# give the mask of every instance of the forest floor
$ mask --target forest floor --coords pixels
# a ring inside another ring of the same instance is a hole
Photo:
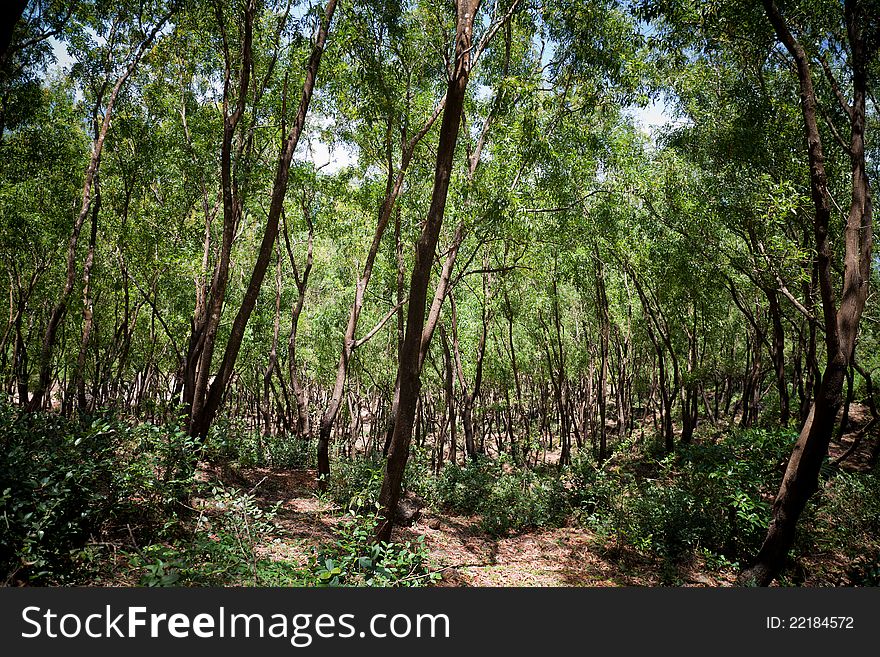
[[[583,527],[572,524],[563,527],[538,529],[505,537],[493,537],[480,528],[479,517],[458,516],[424,510],[412,526],[395,528],[393,538],[395,542],[415,541],[422,536],[434,569],[442,574],[440,586],[703,586],[730,586],[738,574],[731,568],[715,567],[696,557],[685,563],[671,564],[647,557],[626,546],[620,546],[602,539]],[[280,502],[277,518],[281,539],[260,547],[261,556],[305,565],[317,547],[335,540],[334,529],[345,517],[342,509],[317,494],[316,470],[290,470],[268,467],[243,468],[226,465],[209,467],[203,475],[253,493],[263,509]],[[829,457],[833,460],[850,451],[839,467],[853,471],[868,471],[871,451],[878,437],[868,434],[853,451],[849,449],[869,417],[868,410],[860,405],[853,406],[849,433],[831,444]],[[824,571],[826,576],[812,582],[809,576],[801,583],[809,585],[833,584],[826,578],[840,568],[833,554],[812,557],[806,571]]]
[[[540,529],[505,537],[493,537],[479,527],[479,518],[432,513],[426,509],[412,526],[394,528],[394,542],[416,541],[421,536],[432,560],[432,569],[441,573],[440,586],[489,586],[494,587],[543,586],[723,586],[733,583],[735,573],[709,573],[703,564],[697,562],[675,566],[675,572],[659,569],[657,560],[647,558],[628,548],[606,545],[587,529],[575,526]],[[261,506],[268,507],[281,502],[277,518],[281,540],[264,546],[261,556],[305,564],[315,548],[334,539],[334,529],[344,518],[340,508],[321,499],[317,494],[316,470],[287,471],[268,467],[224,469],[210,473],[228,484],[252,491]]]
[[[839,440],[833,440],[829,446],[829,458],[833,463],[845,456],[845,459],[839,462],[841,468],[850,471],[867,472],[871,470],[871,453],[880,437],[877,426],[867,435],[860,435],[870,421],[871,417],[869,408],[863,404],[853,403],[850,409],[849,416],[848,430]]]

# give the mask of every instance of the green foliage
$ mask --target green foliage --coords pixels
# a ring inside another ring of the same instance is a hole
[[[384,474],[384,459],[378,453],[354,458],[340,458],[334,463],[328,483],[328,494],[333,501],[346,509],[363,510],[371,508],[378,498]],[[402,490],[414,493],[426,501],[433,500],[435,493],[435,484],[429,461],[428,451],[413,445],[404,473]]]
[[[0,572],[5,581],[16,579],[38,583],[46,583],[65,578],[64,573],[70,569],[75,552],[111,515],[120,492],[119,465],[115,457],[113,427],[100,421],[87,426],[50,414],[19,414],[4,402],[0,407],[0,523],[4,539],[0,543]]]
[[[412,445],[406,466],[403,479],[402,490],[411,492],[423,499],[428,504],[432,504],[436,498],[436,480],[431,465],[430,446]]]
[[[822,490],[812,529],[813,539],[821,547],[843,555],[848,564],[848,575],[855,585],[880,586],[880,478],[877,473],[851,473],[841,471],[832,477]]]
[[[70,420],[51,413],[21,413],[4,403],[0,408],[0,509],[4,533],[0,555],[3,575],[37,583],[50,583],[75,577],[76,563],[86,542],[108,524],[149,524],[190,492],[193,485],[194,452],[192,440],[176,427],[162,427],[145,423],[133,426],[105,418]]]
[[[436,484],[438,501],[443,507],[455,513],[469,515],[478,513],[482,506],[483,502],[488,496],[494,482],[500,472],[493,460],[483,456],[467,462],[464,466],[456,464],[447,464],[442,470]]]
[[[95,546],[86,545],[88,541],[109,526],[135,525],[149,533],[162,515],[170,511],[193,491],[196,450],[192,439],[176,426],[159,426],[146,423],[132,425],[106,418],[71,420],[49,413],[21,413],[4,402],[0,407],[0,511],[4,539],[0,548],[0,570],[5,578],[13,578],[34,583],[59,583],[76,579],[78,568],[97,558]]]
[[[274,257],[239,342],[229,342],[267,223],[281,132],[287,131],[321,4],[256,3],[250,52],[244,52],[245,5],[242,1],[116,3],[33,0],[0,65],[0,262],[8,286],[9,317],[0,344],[0,377],[24,407],[44,364],[53,375],[46,401],[77,421],[0,409],[0,575],[24,583],[70,582],[101,560],[101,531],[126,528],[144,545],[139,571],[149,584],[303,580],[297,569],[256,559],[248,546],[270,536],[249,496],[205,515],[213,530],[192,526],[182,504],[196,493],[198,458],[287,469],[315,467],[315,444],[279,430],[294,423],[300,385],[313,422],[333,381],[354,296],[363,297],[339,422],[361,431],[335,443],[329,496],[345,508],[368,516],[383,480],[383,460],[360,454],[391,404],[403,325],[387,312],[406,297],[415,243],[432,199],[439,117],[456,18],[452,3],[349,2],[337,10],[283,204]],[[823,320],[816,279],[812,202],[798,86],[773,30],[759,3],[558,0],[547,3],[482,3],[475,25],[482,36],[493,22],[500,30],[476,47],[455,159],[442,221],[437,258],[456,257],[437,335],[453,337],[450,357],[442,359],[436,337],[422,368],[419,431],[404,473],[404,489],[456,513],[479,514],[483,528],[495,535],[561,523],[571,508],[595,531],[672,561],[697,551],[715,564],[747,558],[760,540],[792,436],[785,431],[730,431],[719,440],[700,436],[668,457],[673,427],[650,448],[615,435],[610,446],[619,456],[599,466],[586,455],[553,472],[521,466],[552,455],[568,420],[575,420],[579,442],[595,437],[596,391],[609,392],[606,419],[629,407],[641,433],[670,394],[675,423],[694,394],[701,427],[729,419],[745,426],[779,421],[785,396],[803,396],[812,364],[825,358],[823,340],[813,341],[799,305]],[[830,138],[851,129],[835,97],[853,95],[858,80],[841,2],[779,3],[814,65],[829,198],[844,216],[853,181],[851,155]],[[877,528],[849,500],[873,509],[869,481],[832,476],[819,503],[807,507],[820,543],[856,559],[855,546]],[[189,438],[180,417],[182,363],[194,355],[209,376],[235,352],[234,374],[222,396],[226,417],[215,422],[204,445]],[[456,409],[470,412],[480,443],[517,452],[518,461],[483,458],[433,474],[449,375]],[[873,296],[859,328],[859,359],[866,372],[880,367]],[[829,224],[832,286],[840,290],[843,221]],[[64,308],[49,362],[40,363],[51,307]],[[652,99],[666,128],[641,130],[639,115]],[[120,415],[85,417],[76,383],[84,383],[85,409],[106,406]],[[93,186],[83,189],[89,154],[101,144]],[[775,389],[772,365],[782,359],[788,388]],[[868,78],[876,77],[875,34],[868,38]],[[172,6],[176,12],[148,44],[143,39]],[[382,207],[392,209],[387,226],[375,223]],[[860,375],[855,399],[871,393]],[[876,163],[876,144],[868,140],[868,164]],[[366,290],[357,282],[365,270],[373,273]],[[245,97],[236,79],[249,73]],[[272,433],[254,430],[271,417]],[[156,544],[162,519],[171,524]],[[857,577],[873,582],[867,565]],[[494,23],[510,7],[509,23]]]
[[[378,499],[382,481],[383,471],[383,461],[377,457],[356,459],[340,459],[334,464],[328,483],[328,494],[338,504],[347,509],[359,510],[369,508]]]
[[[512,474],[498,477],[481,507],[481,526],[490,534],[500,536],[526,529],[557,525],[563,523],[568,511],[563,490],[558,478],[551,474],[540,474],[533,470],[519,470]]]
[[[607,537],[630,544],[638,549],[671,560],[681,559],[700,548],[733,560],[751,555],[759,547],[768,523],[770,507],[767,498],[781,474],[778,469],[794,438],[789,430],[754,429],[729,433],[716,443],[690,445],[655,463],[654,472],[646,476],[637,476],[623,464],[610,470],[597,471],[590,476],[580,506],[581,517],[586,524]]]
[[[191,492],[194,482],[193,478],[199,449],[199,442],[177,425],[159,426],[147,423],[134,426],[125,433],[133,457],[128,466],[120,472],[130,497],[136,491],[143,491],[160,500],[166,507],[183,499]]]
[[[464,465],[450,464],[443,469],[437,483],[437,497],[440,505],[458,514],[481,514],[481,527],[490,534],[500,536],[533,528],[557,525],[564,521],[569,509],[563,484],[555,473],[513,468],[507,459],[496,460],[480,457]]]
[[[273,540],[277,531],[276,521],[278,505],[266,510],[259,507],[254,495],[217,485],[211,489],[211,496],[203,501],[203,508],[191,529],[179,519],[174,519],[166,525],[166,533],[183,532],[183,536],[174,538],[170,542],[150,544],[131,556],[130,565],[140,575],[140,584],[145,586],[218,585],[272,585],[283,571],[258,554],[258,547]]]
[[[283,468],[298,469],[314,467],[316,460],[316,447],[315,442],[306,440],[298,436],[280,433],[276,434],[264,435],[260,432],[247,429],[233,419],[224,417],[217,420],[212,426],[204,448],[206,456],[222,460],[235,461],[243,466],[270,465]]]
[[[424,538],[420,536],[415,542],[407,541],[403,544],[374,542],[373,538],[378,522],[378,504],[371,509],[358,512],[351,510],[335,531],[337,539],[312,556],[309,566],[309,584],[319,586],[413,587],[428,585],[440,579],[440,574],[431,570]]]

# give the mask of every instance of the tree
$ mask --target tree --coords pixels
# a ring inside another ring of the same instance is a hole
[[[773,518],[755,564],[742,573],[741,581],[765,585],[771,582],[783,567],[786,555],[793,543],[798,519],[811,495],[817,490],[819,472],[835,427],[846,372],[854,356],[860,319],[866,303],[870,278],[872,243],[872,201],[865,157],[866,105],[869,67],[877,51],[880,19],[869,3],[852,0],[844,2],[842,15],[849,50],[847,60],[852,87],[852,100],[848,102],[840,91],[837,95],[838,102],[849,120],[850,140],[846,147],[851,163],[851,201],[845,228],[844,274],[839,303],[834,288],[833,267],[836,259],[829,242],[829,227],[832,209],[827,176],[811,62],[803,44],[792,33],[785,18],[773,0],[764,0],[764,8],[777,36],[794,61],[798,81],[810,172],[810,188],[815,209],[814,230],[820,293],[824,318],[826,356],[824,372],[813,404],[795,445],[773,507]],[[825,67],[833,87],[838,93],[839,87],[826,62]]]
[[[434,181],[429,210],[416,246],[416,257],[410,280],[406,330],[400,352],[398,374],[399,398],[379,502],[382,507],[382,519],[376,534],[378,541],[389,541],[409,450],[416,406],[420,389],[420,359],[427,295],[433,258],[442,225],[468,80],[471,71],[473,30],[479,4],[479,0],[458,0],[454,52],[439,133]]]
[[[124,9],[111,19],[108,43],[106,76],[96,97],[93,113],[97,127],[88,166],[86,170],[79,212],[74,220],[70,235],[67,253],[67,266],[64,286],[54,306],[43,336],[39,365],[39,378],[37,386],[27,404],[31,411],[42,409],[51,384],[52,372],[52,356],[59,327],[65,315],[76,280],[77,248],[80,232],[96,198],[94,188],[96,184],[103,148],[111,122],[114,106],[124,85],[132,75],[153,41],[173,15],[175,9],[173,5],[157,18],[152,27],[141,35],[135,33],[122,64],[113,61],[113,39],[117,25],[127,20]],[[114,82],[112,67],[122,65],[122,70],[116,74]],[[99,112],[103,117],[98,121]]]
[[[217,293],[212,295],[210,316],[213,334],[199,355],[201,363],[199,379],[193,391],[189,430],[193,436],[205,437],[221,403],[232,375],[247,323],[254,308],[274,247],[287,188],[291,161],[304,127],[320,64],[337,0],[328,0],[316,34],[307,66],[299,104],[290,131],[285,135],[275,174],[270,203],[259,251],[240,306],[234,320],[218,372],[208,388],[207,382],[213,347],[213,340],[225,296],[225,274],[217,280]],[[222,159],[224,207],[224,247],[217,267],[228,271],[229,251],[237,218],[234,202],[230,167],[232,134],[241,115],[249,85],[251,61],[249,29],[251,30],[256,6],[251,0],[245,14],[245,38],[243,45],[238,106],[224,124],[224,148]],[[230,69],[227,64],[227,85]]]

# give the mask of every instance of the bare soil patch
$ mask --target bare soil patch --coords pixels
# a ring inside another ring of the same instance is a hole
[[[700,563],[681,564],[672,572],[662,572],[658,562],[625,548],[608,547],[587,529],[574,526],[540,529],[505,537],[493,537],[479,528],[479,518],[432,513],[426,511],[413,526],[396,528],[392,537],[395,542],[414,541],[423,536],[435,570],[443,574],[439,586],[486,586],[490,587],[653,586],[672,584],[680,586],[722,586],[731,584],[734,577],[707,573]],[[224,483],[254,492],[261,504],[270,505],[281,501],[278,519],[281,526],[281,540],[264,547],[263,554],[277,560],[287,560],[304,565],[315,548],[334,539],[334,528],[342,519],[341,509],[321,501],[316,495],[315,470],[289,471],[260,467],[212,472]]]

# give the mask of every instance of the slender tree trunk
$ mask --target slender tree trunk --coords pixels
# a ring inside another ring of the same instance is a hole
[[[285,139],[276,170],[265,228],[255,263],[239,309],[234,320],[219,369],[201,406],[197,406],[199,399],[194,400],[190,434],[194,436],[205,437],[221,403],[231,379],[246,327],[257,300],[278,232],[280,219],[286,194],[291,161],[304,126],[314,88],[320,62],[337,0],[328,0],[307,67],[300,102],[293,126]]]
[[[610,320],[607,297],[605,287],[603,263],[600,258],[598,247],[594,247],[594,253],[596,264],[595,280],[596,284],[596,310],[599,320],[600,342],[600,364],[598,373],[597,394],[599,417],[599,442],[598,463],[603,463],[608,458],[606,419],[606,394],[609,350],[610,328]]]
[[[89,410],[86,395],[86,380],[85,371],[89,345],[94,321],[94,300],[92,296],[92,272],[94,261],[97,234],[98,218],[101,203],[99,179],[96,174],[94,182],[94,190],[95,194],[92,206],[90,231],[87,255],[83,267],[83,324],[81,342],[78,354],[74,379],[74,386],[76,390],[78,411],[83,414]]]
[[[488,334],[489,320],[487,308],[489,301],[489,286],[485,274],[483,281],[482,330],[477,349],[476,371],[472,390],[469,392],[466,385],[459,344],[458,332],[457,311],[454,297],[450,297],[452,312],[452,339],[457,373],[462,393],[462,421],[465,437],[465,450],[468,457],[472,459],[477,457],[477,448],[474,433],[474,425],[473,414],[475,402],[480,393],[482,381],[484,359]]]
[[[309,210],[304,200],[303,209],[309,229],[306,262],[301,275],[297,267],[286,224],[283,234],[288,255],[294,275],[298,293],[297,299],[291,309],[291,324],[288,342],[288,373],[297,410],[296,426],[298,435],[305,440],[311,440],[312,432],[309,411],[309,401],[307,392],[299,376],[296,354],[298,323],[304,304],[306,291],[313,261],[313,244],[314,230]]]
[[[360,278],[356,284],[355,297],[351,307],[338,363],[336,377],[329,402],[321,419],[318,444],[318,463],[319,485],[323,487],[330,473],[329,450],[329,441],[340,407],[351,357],[355,347],[358,324],[365,300],[366,290],[371,278],[376,257],[379,251],[381,241],[400,195],[406,174],[416,147],[434,124],[446,102],[445,95],[431,116],[422,128],[414,135],[410,141],[402,145],[401,163],[395,176],[392,162],[390,138],[391,126],[389,125],[389,138],[387,142],[387,176],[386,190],[373,238]],[[399,237],[399,225],[395,226]]]
[[[790,418],[790,400],[785,365],[785,349],[784,332],[782,324],[782,316],[777,293],[775,289],[765,289],[772,325],[772,341],[773,347],[771,351],[776,379],[776,384],[779,397],[779,420],[782,427],[788,426]]]
[[[853,103],[848,108],[851,130],[849,153],[852,167],[851,203],[845,233],[844,279],[840,307],[836,304],[832,273],[833,252],[827,238],[831,209],[821,138],[818,128],[816,102],[808,58],[801,44],[793,37],[773,0],[763,0],[765,9],[778,37],[795,61],[800,91],[810,170],[811,192],[815,208],[814,229],[819,275],[819,283],[825,322],[826,361],[824,374],[813,406],[792,453],[780,489],[773,506],[771,523],[755,564],[741,574],[740,582],[768,585],[783,568],[786,556],[794,541],[797,522],[809,498],[818,488],[819,471],[833,432],[847,369],[852,359],[859,322],[867,296],[871,265],[872,215],[870,188],[865,165],[865,100],[869,55],[865,29],[869,22],[865,6],[856,0],[844,0],[844,11],[850,45],[853,86]]]
[[[263,434],[268,436],[273,433],[272,410],[270,391],[272,384],[272,377],[278,367],[278,342],[280,330],[280,316],[282,283],[281,260],[280,248],[276,248],[275,297],[273,320],[273,335],[267,365],[263,375]]]
[[[229,108],[233,93],[230,53],[223,14],[219,4],[214,7],[222,36],[225,67],[223,91],[223,131],[220,161],[223,215],[223,221],[220,251],[214,268],[209,294],[201,287],[197,287],[197,299],[185,368],[184,402],[189,411],[189,433],[194,436],[206,434],[208,426],[202,427],[206,415],[205,406],[216,342],[228,284],[231,253],[235,233],[243,212],[243,200],[240,194],[233,164],[241,158],[234,157],[234,140],[246,106],[253,64],[252,44],[256,5],[255,0],[248,0],[242,16],[243,32],[235,109]],[[203,266],[207,260],[207,250],[210,243],[209,221],[206,217],[206,230]]]
[[[479,2],[475,0],[459,0],[457,7],[457,20],[454,67],[448,85],[437,151],[435,174],[431,203],[416,249],[416,255],[411,276],[406,329],[398,371],[400,393],[395,424],[388,455],[379,501],[382,507],[382,519],[377,529],[376,539],[389,542],[407,459],[420,387],[420,356],[428,288],[433,258],[442,224],[453,164],[453,158],[461,121],[465,93],[471,66],[471,43],[473,26]]]
[[[74,222],[68,244],[66,260],[66,273],[64,286],[52,310],[43,337],[39,363],[39,380],[30,401],[20,400],[22,404],[27,403],[28,410],[36,411],[41,409],[51,385],[52,373],[52,357],[56,342],[58,330],[65,315],[75,285],[76,275],[77,246],[81,229],[90,211],[93,200],[93,190],[100,163],[103,148],[110,125],[114,107],[121,89],[133,73],[157,34],[169,20],[173,12],[169,12],[158,21],[139,46],[132,60],[116,81],[114,86],[103,109],[103,120],[93,147],[89,163],[86,170],[79,212]],[[103,98],[99,98],[95,110],[95,116]]]

